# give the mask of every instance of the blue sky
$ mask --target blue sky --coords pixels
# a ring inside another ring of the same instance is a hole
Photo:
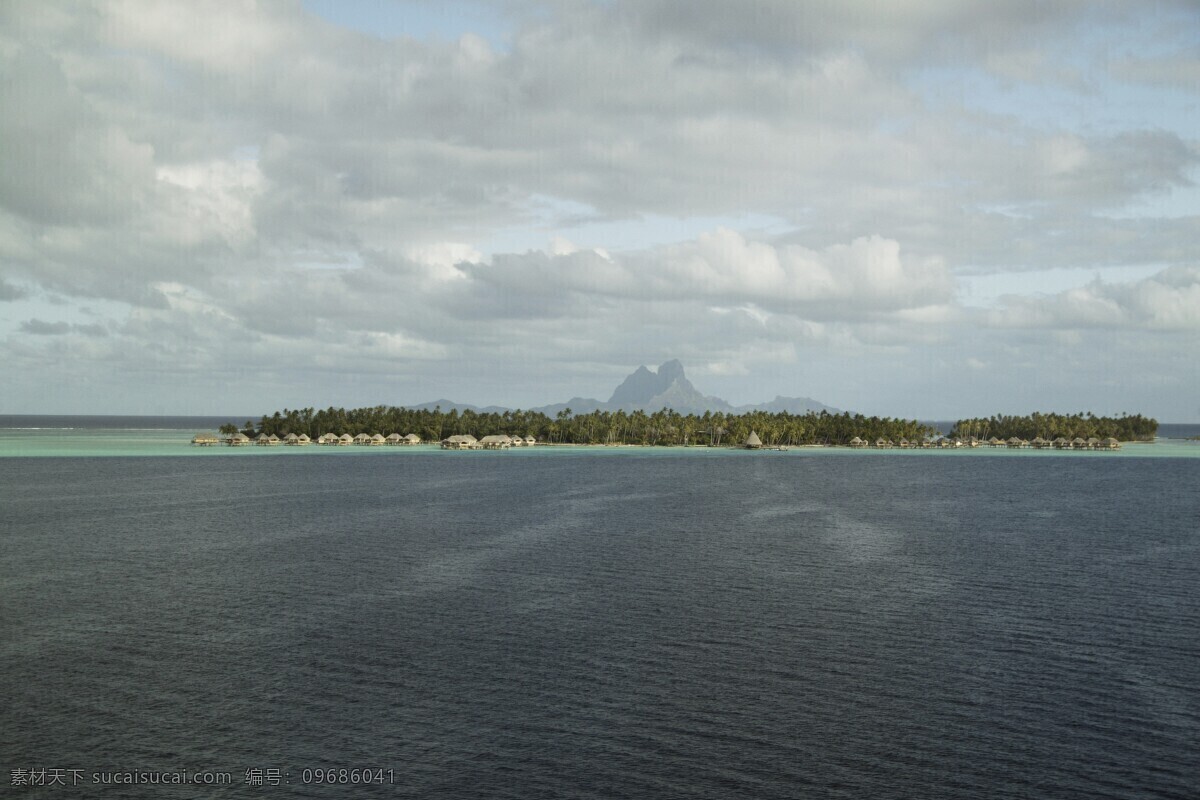
[[[794,394],[869,413],[942,418],[1039,410],[1141,411],[1168,421],[1200,421],[1200,264],[1200,13],[1191,2],[1105,3],[834,2],[664,0],[456,2],[265,1],[164,6],[103,2],[11,6],[0,12],[3,70],[0,170],[0,333],[9,383],[0,404],[5,413],[242,413],[287,407],[421,402],[441,396],[469,403],[527,406],[607,393],[634,367],[679,357],[700,389],[741,404]]]

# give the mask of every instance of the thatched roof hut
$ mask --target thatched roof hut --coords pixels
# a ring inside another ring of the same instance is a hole
[[[269,446],[273,446],[281,444],[281,439],[275,434],[270,434],[267,439],[267,443]]]
[[[509,449],[511,446],[511,438],[506,435],[488,435],[479,440],[479,444],[485,449]]]
[[[359,433],[353,437],[353,443],[356,445],[368,445],[371,439],[370,435],[363,433]]]
[[[527,435],[524,440],[526,446],[532,446],[536,444],[536,439],[531,435]]]
[[[354,438],[347,433],[343,433],[337,440],[337,444],[340,446],[346,446],[354,444]]]
[[[1005,446],[1005,442],[995,436],[991,436],[987,442],[990,447]]]
[[[229,441],[229,446],[245,446],[250,444],[251,440],[244,433],[238,432],[231,437]]]
[[[254,439],[255,444],[261,446],[265,446],[269,444],[269,438],[265,432],[260,432]]]
[[[890,441],[880,436],[875,443],[875,447],[879,449],[887,449],[891,448],[892,444]]]
[[[1052,441],[1052,445],[1057,449],[1062,449],[1070,447],[1070,442],[1064,437],[1060,435]]]
[[[308,445],[312,442],[310,438],[306,433],[301,433],[297,438],[296,444],[303,446],[304,445]]]
[[[191,440],[191,444],[198,446],[213,446],[218,444],[220,440],[217,436],[211,433],[197,433]]]
[[[1103,440],[1102,445],[1104,449],[1115,450],[1122,448],[1120,443],[1115,437],[1109,437]]]
[[[409,433],[403,437],[404,444],[409,445],[416,445],[421,443],[422,439],[417,434]]]
[[[849,441],[849,446],[855,448],[865,447],[867,443],[859,437],[855,436]]]
[[[1087,443],[1082,437],[1077,437],[1071,441],[1071,445],[1073,449],[1086,449]]]
[[[370,446],[381,446],[386,444],[386,440],[380,433],[376,433],[370,437],[369,442]]]
[[[468,433],[464,435],[454,435],[442,440],[441,445],[443,449],[469,450],[472,449],[482,449],[482,446],[476,438]]]
[[[387,436],[385,440],[387,444],[393,446],[400,445],[403,443],[403,439],[400,434],[393,432]]]
[[[751,431],[744,444],[744,447],[748,449],[759,449],[764,445],[755,431]]]
[[[288,433],[284,438],[284,442],[288,445],[294,445],[298,444],[299,438],[295,433]]]

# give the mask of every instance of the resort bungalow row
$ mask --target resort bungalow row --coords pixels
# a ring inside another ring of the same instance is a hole
[[[482,450],[487,449],[500,450],[514,447],[531,446],[536,445],[536,439],[532,436],[521,437],[517,436],[511,437],[507,435],[489,435],[479,439],[469,434],[451,435],[440,442],[441,449],[454,450]]]

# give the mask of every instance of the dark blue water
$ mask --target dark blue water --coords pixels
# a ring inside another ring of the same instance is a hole
[[[198,797],[327,796],[481,797],[1196,798],[1200,787],[1200,459],[1009,459],[692,457],[655,455],[505,458],[505,454],[467,454],[465,458],[257,459],[0,459],[0,786],[12,796]],[[129,771],[223,770],[234,774],[234,787],[19,789],[7,785],[17,767]],[[391,769],[390,786],[324,787],[303,784],[304,768]],[[287,789],[244,787],[246,769],[273,769],[291,776]]]

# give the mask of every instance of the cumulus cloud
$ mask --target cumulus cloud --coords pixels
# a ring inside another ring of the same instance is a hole
[[[1184,31],[1198,18],[1188,2],[1160,4],[1167,31],[1146,32],[1137,2],[1088,3],[844,2],[628,0],[508,5],[513,30],[502,48],[468,30],[452,41],[375,37],[339,26],[285,0],[154,4],[81,1],[0,8],[0,271],[0,299],[16,304],[7,352],[24,364],[104,362],[110,374],[254,364],[282,381],[354,374],[441,378],[429,364],[446,358],[495,385],[518,371],[551,385],[582,375],[619,375],[632,363],[675,356],[704,366],[714,380],[763,379],[765,366],[883,353],[927,367],[963,340],[1069,327],[1186,333],[1195,329],[1195,217],[1144,211],[1146,204],[1192,188],[1200,162],[1194,132],[1128,116],[1108,125],[1062,125],[1021,114],[1029,86],[1066,93],[1070,102],[1107,114],[1106,80],[1177,86],[1193,66]],[[1169,268],[1135,285],[1095,282],[1060,295],[1009,297],[992,316],[964,309],[957,300],[955,274],[1157,264]],[[107,309],[95,326],[40,321],[35,298],[50,296]],[[927,75],[938,70],[997,82],[996,97],[938,95]],[[1106,43],[1129,38],[1184,55],[1113,62]],[[620,225],[657,219],[689,230],[629,246]],[[738,230],[732,219],[770,219],[763,230]],[[1003,361],[956,352],[945,364]]]
[[[1084,286],[1045,297],[1029,296],[1005,296],[1003,309],[988,314],[990,324],[1002,327],[1069,329],[1103,328],[1178,331],[1200,331],[1200,267],[1173,267],[1136,282],[1108,283],[1098,278]]]

